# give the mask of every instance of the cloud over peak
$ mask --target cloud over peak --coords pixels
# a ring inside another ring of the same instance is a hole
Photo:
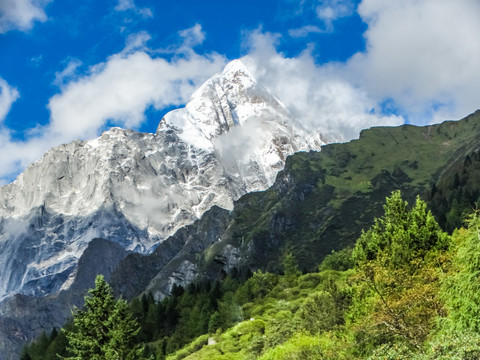
[[[364,90],[354,85],[342,76],[342,71],[338,64],[317,65],[314,58],[308,49],[296,57],[287,57],[275,48],[278,41],[278,36],[274,34],[262,33],[259,29],[250,34],[248,41],[250,48],[248,54],[242,59],[260,83],[271,91],[281,99],[292,114],[293,119],[299,122],[298,125],[310,131],[327,132],[331,131],[341,136],[346,140],[358,137],[360,131],[365,128],[381,125],[400,125],[404,123],[404,119],[400,116],[382,114],[380,107],[376,101]]]
[[[224,58],[218,55],[207,56],[193,55],[188,59],[179,59],[170,62],[161,58],[153,58],[144,51],[138,51],[128,54],[118,54],[110,57],[105,63],[97,64],[90,74],[69,83],[62,92],[51,98],[48,106],[51,112],[51,131],[66,139],[71,140],[75,138],[88,138],[96,136],[109,120],[113,120],[117,125],[129,128],[137,128],[143,122],[146,109],[150,106],[159,109],[173,105],[179,106],[187,101],[194,90],[213,73],[219,71],[224,63]]]

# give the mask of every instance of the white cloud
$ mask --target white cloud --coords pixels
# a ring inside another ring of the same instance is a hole
[[[205,33],[202,29],[201,25],[197,23],[191,28],[179,31],[179,35],[183,38],[183,44],[184,46],[193,48],[193,47],[198,45],[202,43],[205,39]]]
[[[65,83],[71,80],[77,74],[77,70],[82,64],[83,63],[79,60],[74,58],[70,58],[72,59],[69,59],[67,64],[63,70],[58,72],[55,72],[55,78],[53,82],[53,84],[60,87],[64,86]]]
[[[153,13],[150,8],[140,8],[136,6],[133,0],[118,0],[118,4],[113,8],[117,11],[132,11],[137,14],[144,18],[149,18],[153,17]]]
[[[45,6],[52,0],[0,0],[0,34],[5,33],[11,30],[18,30],[25,31],[31,29],[35,21],[39,21],[43,22],[46,21],[47,17],[44,10]]]
[[[42,64],[43,60],[44,60],[43,55],[38,55],[31,58],[30,59],[30,65],[33,67],[38,67]]]
[[[2,123],[11,109],[11,105],[19,98],[19,92],[14,88],[8,85],[8,84],[4,79],[0,78],[0,123]]]
[[[146,31],[142,31],[138,33],[130,34],[127,38],[125,47],[121,54],[126,54],[139,50],[147,50],[146,44],[151,38],[150,33],[149,35]]]
[[[38,158],[51,147],[77,139],[95,138],[108,125],[135,128],[139,127],[145,119],[145,110],[151,106],[158,109],[170,106],[180,106],[187,102],[192,93],[209,77],[222,69],[226,61],[223,57],[217,54],[199,55],[181,43],[178,53],[168,60],[150,55],[143,46],[148,36],[142,33],[135,37],[130,38],[124,50],[110,57],[104,62],[91,67],[86,75],[80,76],[77,71],[79,60],[71,60],[62,71],[56,74],[56,80],[61,92],[51,98],[48,105],[51,115],[49,124],[30,130],[25,141],[14,140],[7,129],[0,129],[0,162],[2,166],[0,170],[0,183],[4,183],[30,163]],[[4,117],[13,102],[18,96],[18,92],[0,79],[0,121]]]
[[[289,35],[293,37],[304,37],[312,33],[317,33],[334,32],[334,22],[339,19],[351,16],[354,12],[355,8],[355,0],[283,0],[283,5],[281,8],[279,16],[281,18],[295,18],[300,17],[309,18],[313,15],[317,20],[315,23],[306,25],[297,29],[293,29],[289,30]]]
[[[249,39],[250,53],[242,59],[260,83],[278,96],[285,104],[299,124],[310,131],[322,131],[326,130],[336,132],[346,139],[358,137],[360,130],[377,125],[399,125],[404,123],[403,117],[382,115],[378,105],[363,89],[354,86],[342,77],[337,65],[329,65],[317,66],[310,52],[306,51],[297,57],[289,58],[278,52],[275,46],[278,41],[278,36],[271,34],[264,34],[257,30],[251,34]]]
[[[323,33],[326,31],[321,29],[318,26],[314,25],[307,25],[297,29],[290,29],[288,32],[291,37],[297,37],[295,38],[305,37],[313,33]]]
[[[479,108],[480,78],[479,64],[480,60],[480,23],[478,19],[480,15],[480,2],[476,0],[362,0],[357,11],[369,28],[364,35],[366,43],[365,51],[354,55],[346,64],[334,64],[319,66],[324,70],[329,68],[330,72],[355,88],[360,89],[375,103],[389,102],[413,123],[422,124],[441,121],[447,119],[460,119]],[[310,0],[300,2],[301,12],[311,11],[314,4],[317,16],[323,23],[326,31],[332,30],[334,21],[342,17],[350,16],[355,9],[353,1],[332,0],[316,1]],[[290,36],[308,35],[309,29],[324,28],[316,25],[310,25],[303,28],[291,30]]]
[[[352,15],[355,8],[353,0],[321,0],[316,7],[316,11],[317,17],[325,23],[327,30],[333,30],[333,22],[338,19]]]
[[[184,29],[177,32],[177,42],[165,48],[153,50],[149,49],[149,53],[166,54],[178,56],[188,57],[196,54],[194,48],[204,42],[206,35],[203,30],[201,25],[197,23],[190,28]]]
[[[408,113],[414,122],[430,122],[429,117],[434,117],[434,122],[448,118],[460,118],[479,108],[480,80],[479,66],[480,62],[480,23],[478,19],[480,15],[480,3],[476,0],[394,0],[390,1],[376,0],[363,0],[359,7],[359,13],[368,25],[368,29],[365,35],[367,47],[365,52],[354,56],[349,63],[350,76],[357,79],[372,95],[384,98],[392,98],[398,106]]]
[[[0,147],[3,151],[0,151],[0,162],[2,166],[0,170],[0,185],[6,183],[9,179],[9,175],[17,173],[19,168],[23,168],[32,161],[32,150],[36,157],[46,149],[45,147],[39,148],[36,140],[30,143],[16,142],[12,141],[10,130],[2,124],[9,112],[13,103],[20,97],[18,90],[10,86],[4,79],[0,78]]]
[[[0,153],[0,161],[2,164],[0,171],[0,186],[11,181],[12,177],[17,175],[19,171],[25,169],[32,161],[36,160],[53,145],[48,137],[33,138],[29,141],[14,141],[11,134],[8,129],[2,128],[0,131],[0,147],[2,150]]]
[[[120,126],[131,128],[136,128],[143,122],[145,110],[150,106],[159,109],[172,105],[180,105],[186,102],[193,91],[212,74],[220,70],[224,63],[222,56],[215,55],[208,57],[195,55],[187,59],[180,59],[170,62],[160,58],[153,58],[145,52],[139,51],[128,55],[114,55],[105,62],[94,67],[89,75],[68,84],[61,93],[51,98],[48,106],[51,112],[51,119],[50,130],[66,141],[76,138],[88,138],[96,136],[109,120]]]
[[[124,11],[129,10],[135,8],[135,4],[134,4],[133,0],[119,0],[117,5],[115,6],[115,10],[118,11]]]

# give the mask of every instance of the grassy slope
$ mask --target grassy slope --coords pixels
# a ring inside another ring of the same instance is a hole
[[[279,358],[277,352],[289,352],[288,343],[284,344],[287,339],[292,342],[307,342],[307,348],[311,348],[313,352],[325,353],[326,339],[319,339],[314,337],[305,326],[305,322],[302,313],[305,305],[314,294],[325,293],[332,281],[344,286],[352,271],[339,272],[329,270],[324,272],[304,275],[294,279],[288,279],[284,276],[279,276],[277,285],[265,296],[256,298],[244,303],[242,307],[243,316],[246,320],[239,323],[223,332],[219,331],[215,334],[201,336],[185,347],[173,354],[166,356],[168,360],[188,359],[192,360],[203,359],[262,359]],[[335,325],[331,330],[341,327]],[[207,346],[209,338],[211,343]]]
[[[229,228],[220,241],[209,247],[205,252],[203,263],[205,269],[215,267],[212,261],[230,245],[237,247],[246,267],[278,271],[279,258],[284,251],[293,251],[304,270],[313,270],[327,254],[353,244],[362,229],[370,226],[374,217],[381,215],[383,201],[393,190],[400,189],[411,204],[417,195],[429,200],[433,184],[439,181],[446,181],[453,176],[451,164],[463,159],[480,147],[480,111],[462,120],[426,127],[420,127],[407,125],[399,127],[381,127],[363,131],[359,139],[348,143],[327,145],[320,152],[300,153],[288,158],[285,169],[278,177],[273,187],[264,192],[248,194],[236,203]],[[478,183],[478,172],[469,181],[473,184]],[[464,203],[463,207],[472,208],[471,204]]]

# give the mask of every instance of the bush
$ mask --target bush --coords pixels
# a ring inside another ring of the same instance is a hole
[[[352,257],[352,248],[347,248],[339,251],[338,252],[332,251],[332,253],[326,256],[322,262],[319,267],[319,271],[329,270],[344,271],[353,268],[354,265]]]
[[[337,308],[335,301],[329,293],[322,291],[311,294],[299,311],[299,317],[305,329],[306,330],[313,335],[325,331],[334,329],[335,325],[343,324],[344,321],[343,316],[343,311]]]
[[[259,360],[288,360],[311,359],[316,359],[320,360],[325,358],[322,349],[322,343],[319,338],[302,334],[298,334],[285,343],[267,351]]]

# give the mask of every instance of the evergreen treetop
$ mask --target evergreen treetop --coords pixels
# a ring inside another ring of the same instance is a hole
[[[113,297],[112,290],[101,274],[95,278],[95,288],[89,291],[89,295],[85,297],[85,310],[75,309],[74,314],[74,325],[73,330],[64,330],[68,341],[68,350],[72,356],[62,358],[70,360],[127,360],[142,359],[143,347],[135,345],[135,337],[139,331],[138,323],[132,316],[124,299],[117,300]]]

